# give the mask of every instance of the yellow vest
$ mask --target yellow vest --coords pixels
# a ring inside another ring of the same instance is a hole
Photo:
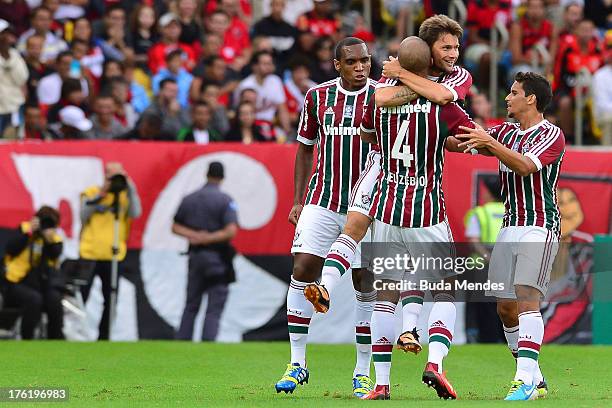
[[[504,203],[498,202],[489,202],[481,206],[475,207],[466,214],[465,223],[467,224],[472,215],[476,215],[480,226],[480,242],[482,243],[495,244],[499,232],[503,223],[503,218],[505,211]]]
[[[11,282],[17,283],[24,279],[31,269],[39,265],[41,261],[43,247],[44,241],[42,237],[37,234],[29,239],[28,244],[23,251],[14,257],[5,254],[4,262],[6,273],[6,279]],[[20,226],[22,233],[31,233],[31,226],[29,222],[23,222]],[[62,238],[58,234],[54,234],[52,238],[52,243],[58,243],[62,242]],[[54,260],[48,260],[48,266],[53,267],[57,267],[58,263],[58,259]]]
[[[112,260],[112,248],[114,236],[114,215],[112,211],[106,211],[104,212],[94,212],[91,216],[86,224],[82,226],[80,237],[80,246],[79,250],[81,259],[94,260],[108,261]],[[127,191],[123,190],[119,195],[119,249],[117,259],[120,261],[125,258],[127,247],[126,243],[129,232],[130,225],[130,221],[127,215],[129,205],[129,201]],[[100,192],[100,187],[93,186],[86,189],[81,195],[81,200],[91,200],[96,198]],[[97,205],[109,207],[113,204],[114,195],[109,193],[104,196]]]

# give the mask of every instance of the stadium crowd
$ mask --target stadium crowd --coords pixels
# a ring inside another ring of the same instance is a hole
[[[6,139],[63,139],[188,141],[199,143],[226,141],[246,142],[293,142],[305,92],[314,85],[335,78],[332,50],[336,41],[349,34],[367,41],[373,56],[372,78],[379,79],[383,59],[396,55],[400,40],[429,15],[449,12],[450,1],[372,0],[372,31],[362,15],[363,5],[359,0],[220,0],[3,0],[0,4],[0,110],[0,134]],[[563,129],[569,143],[573,142],[576,76],[584,67],[592,76],[593,92],[587,96],[583,127],[587,143],[600,144],[605,122],[610,122],[612,98],[610,87],[598,85],[609,81],[612,61],[612,3],[607,0],[464,0],[467,12],[460,62],[476,79],[467,101],[468,110],[482,125],[498,124],[502,118],[492,117],[491,106],[502,104],[505,89],[515,72],[528,68],[546,73],[554,81],[555,101],[546,117]],[[503,21],[511,39],[498,60],[500,99],[492,101],[488,97],[491,28],[496,21]]]

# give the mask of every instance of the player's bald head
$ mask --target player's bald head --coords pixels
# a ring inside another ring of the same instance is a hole
[[[418,37],[414,36],[410,36],[403,40],[400,45],[398,56],[399,64],[405,69],[419,75],[425,76],[431,62],[431,52],[429,47],[425,41]]]

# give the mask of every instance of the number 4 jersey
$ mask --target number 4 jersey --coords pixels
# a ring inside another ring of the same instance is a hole
[[[447,137],[460,133],[458,126],[474,127],[474,123],[463,109],[455,103],[439,106],[424,98],[420,97],[410,103],[394,107],[375,107],[373,99],[366,109],[361,127],[364,132],[375,132],[382,157],[381,170],[378,180],[378,188],[373,199],[370,215],[387,224],[403,227],[420,228],[435,225],[446,219],[442,186],[442,173],[444,162],[444,147]]]

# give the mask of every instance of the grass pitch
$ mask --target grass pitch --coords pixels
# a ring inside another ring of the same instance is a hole
[[[502,401],[514,372],[515,362],[504,345],[474,345],[453,347],[444,367],[460,398],[456,401],[439,401],[434,390],[426,387],[420,381],[427,354],[426,348],[417,357],[394,351],[391,378],[391,401],[379,402],[359,401],[352,397],[351,382],[355,351],[352,345],[308,345],[308,362],[311,376],[309,384],[299,387],[294,394],[276,394],[273,386],[283,373],[289,356],[289,343],[201,344],[173,342],[100,343],[36,342],[6,342],[0,344],[0,387],[69,387],[69,403],[19,403],[18,406],[117,406],[140,407],[285,406],[300,407],[355,406],[371,404],[389,407],[393,406],[436,407],[447,405],[453,407],[474,407],[506,406],[511,403]],[[544,345],[541,357],[541,366],[549,384],[549,395],[546,399],[527,403],[539,407],[612,407],[612,347],[582,346],[558,346]],[[14,404],[0,403],[3,407]]]

